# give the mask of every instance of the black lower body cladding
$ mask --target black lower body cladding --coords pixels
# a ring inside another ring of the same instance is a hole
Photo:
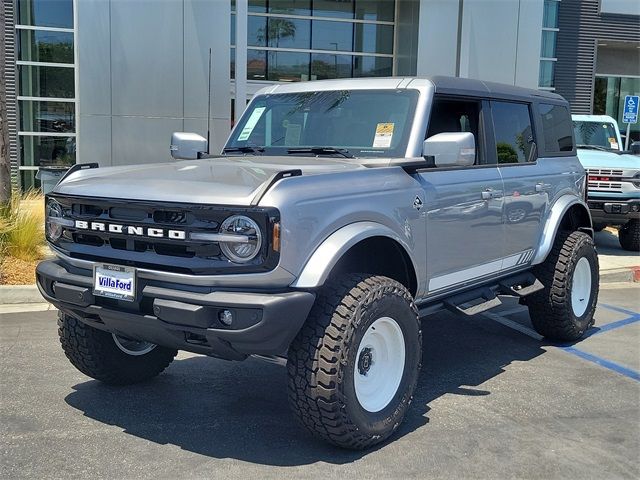
[[[44,298],[66,314],[98,329],[133,339],[151,342],[164,347],[209,355],[232,360],[241,360],[252,354],[269,355],[285,355],[289,345],[304,323],[315,300],[315,294],[301,291],[271,292],[209,291],[190,291],[186,286],[165,284],[161,285],[139,282],[138,299],[134,302],[130,302],[94,296],[92,275],[89,270],[80,270],[69,267],[57,260],[42,261],[36,269],[37,285]],[[219,320],[220,311],[229,310],[233,315],[233,322],[229,326]]]

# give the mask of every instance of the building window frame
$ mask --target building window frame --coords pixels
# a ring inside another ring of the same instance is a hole
[[[393,20],[375,20],[367,19],[349,18],[330,16],[291,14],[286,13],[258,12],[248,10],[247,17],[275,18],[310,21],[339,22],[351,24],[354,28],[351,50],[332,50],[312,48],[313,23],[310,23],[310,41],[309,48],[262,46],[247,45],[247,51],[296,53],[309,55],[309,79],[311,79],[311,55],[315,54],[334,55],[348,55],[352,57],[351,76],[354,76],[355,66],[355,57],[389,58],[391,63],[391,75],[396,75],[396,52],[397,44],[396,37],[397,33],[398,1],[394,0],[394,15]],[[391,53],[376,53],[355,51],[355,28],[357,24],[366,25],[384,25],[393,27],[391,36],[392,40]],[[245,82],[263,85],[268,84],[289,83],[289,82],[270,79],[263,79],[247,78]],[[233,58],[237,47],[234,40],[230,39],[230,46]],[[235,2],[232,2],[230,14],[231,13],[232,24],[236,13]],[[267,62],[265,66],[265,78],[269,71],[267,54]]]
[[[543,21],[541,31],[539,69],[539,74],[538,89],[552,92],[556,90],[555,83],[555,63],[551,80],[551,85],[543,85],[541,81],[542,65],[545,63],[552,62],[557,62],[557,34],[560,30],[557,23],[559,17],[556,13],[556,27],[547,27],[544,23],[545,12],[543,10]],[[556,56],[552,57],[543,56],[544,51],[543,50],[545,32],[556,32],[555,44],[553,50]],[[545,9],[548,2],[555,2],[557,8],[559,11],[561,0],[545,0],[543,3],[543,9]]]
[[[58,32],[73,33],[73,63],[64,63],[33,60],[16,60],[16,71],[22,66],[68,68],[73,70],[73,97],[66,98],[24,95],[17,95],[15,100],[19,103],[22,101],[72,103],[75,127],[72,132],[59,132],[23,130],[20,116],[20,109],[17,109],[17,124],[18,128],[16,140],[19,146],[23,137],[56,138],[74,138],[75,146],[73,154],[75,163],[79,163],[78,152],[78,139],[79,126],[78,103],[78,40],[77,27],[78,23],[77,0],[70,0],[72,5],[73,28],[21,24],[19,16],[17,16],[14,31],[16,46],[21,40],[20,32],[25,31]],[[37,171],[40,167],[36,165],[26,165],[23,157],[23,152],[18,149],[18,185],[21,190],[25,190],[22,179],[22,172],[30,172]],[[21,79],[17,74],[17,84]],[[20,92],[19,85],[16,92]]]

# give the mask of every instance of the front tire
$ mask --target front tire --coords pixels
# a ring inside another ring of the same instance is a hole
[[[636,219],[632,219],[620,228],[618,234],[621,247],[626,250],[636,252],[640,251],[640,220]]]
[[[59,312],[58,333],[62,347],[67,357],[76,368],[86,375],[107,384],[114,385],[125,385],[139,383],[150,379],[161,373],[173,360],[178,351],[145,342],[139,342],[96,329],[66,314]]]
[[[289,379],[289,402],[295,417],[313,434],[338,446],[354,449],[365,449],[388,438],[399,426],[410,404],[417,383],[421,362],[421,328],[416,308],[411,295],[403,285],[386,277],[361,274],[348,274],[329,281],[320,293],[304,326],[290,346],[287,364]]]
[[[593,325],[599,287],[599,273],[598,258],[592,238],[584,232],[559,232],[551,252],[543,263],[535,268],[534,273],[544,286],[544,289],[528,297],[528,304],[531,321],[536,331],[547,338],[556,341],[576,341]]]

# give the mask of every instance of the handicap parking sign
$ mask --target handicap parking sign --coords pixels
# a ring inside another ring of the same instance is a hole
[[[624,102],[623,123],[632,123],[634,124],[638,122],[638,111],[640,100],[640,96],[626,95]]]

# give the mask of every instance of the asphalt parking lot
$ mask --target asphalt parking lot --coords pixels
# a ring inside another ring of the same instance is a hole
[[[0,314],[0,396],[0,475],[4,478],[356,478],[638,478],[640,474],[640,303],[637,286],[628,284],[601,290],[596,326],[586,339],[574,345],[550,345],[533,337],[524,308],[510,302],[488,316],[464,317],[442,312],[424,320],[424,364],[413,406],[394,440],[368,452],[343,451],[314,440],[295,424],[287,409],[284,367],[255,360],[236,363],[183,354],[156,380],[128,388],[107,387],[80,374],[67,362],[57,342],[54,311]]]

